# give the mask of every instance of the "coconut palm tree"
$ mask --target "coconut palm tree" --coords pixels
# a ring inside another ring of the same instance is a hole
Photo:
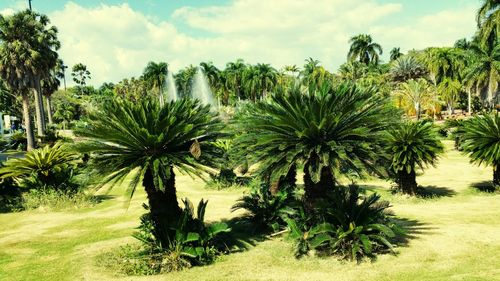
[[[227,73],[227,77],[226,81],[229,85],[228,84],[228,88],[232,88],[235,95],[238,99],[244,98],[243,97],[242,93],[243,81],[243,77],[246,67],[247,67],[243,59],[238,59],[234,62],[230,62],[226,64],[226,68],[225,70]]]
[[[102,183],[108,183],[112,186],[128,177],[131,178],[128,191],[129,196],[133,195],[138,186],[142,185],[146,192],[154,226],[159,234],[158,240],[168,245],[172,234],[168,229],[179,217],[181,210],[177,201],[175,181],[175,169],[180,172],[199,176],[205,171],[207,166],[212,166],[217,150],[210,143],[216,140],[222,125],[218,120],[216,114],[211,112],[209,106],[202,106],[197,100],[189,99],[182,99],[166,103],[162,108],[156,100],[146,98],[135,102],[123,100],[114,100],[104,106],[102,111],[92,113],[90,119],[91,125],[76,131],[78,135],[85,137],[88,141],[78,147],[81,152],[90,153],[94,167],[103,177]]]
[[[191,92],[192,84],[193,79],[196,74],[197,70],[197,66],[189,65],[183,69],[179,70],[177,74],[174,75],[174,77],[177,89],[179,89],[180,92],[183,97],[187,97],[190,96]]]
[[[56,36],[57,30],[55,27],[46,28],[49,23],[48,17],[27,11],[23,11],[7,17],[0,16],[0,75],[4,81],[8,84],[12,92],[22,96],[23,110],[23,118],[28,140],[28,150],[33,149],[35,144],[31,122],[31,116],[29,108],[29,91],[33,89],[35,96],[35,104],[38,128],[38,134],[44,136],[44,131],[43,104],[41,103],[40,88],[40,80],[50,74],[50,70],[54,68],[57,58],[57,54],[55,51],[59,46]]]
[[[500,80],[500,44],[496,44],[496,46],[492,48],[487,46],[475,44],[471,46],[470,52],[472,56],[472,62],[467,69],[465,79],[469,85],[476,85],[480,89],[486,86],[487,90],[486,104],[492,107],[497,94],[498,85]]]
[[[411,106],[415,113],[417,120],[420,120],[422,110],[426,107],[426,103],[430,96],[430,91],[428,83],[425,79],[421,78],[416,80],[412,79],[404,83],[400,84],[399,88],[395,92],[396,95],[402,99],[404,104]]]
[[[462,88],[462,84],[458,80],[449,78],[445,78],[438,86],[438,90],[441,96],[441,99],[446,103],[448,111],[448,114],[451,116],[454,112],[454,107],[459,98],[459,95]]]
[[[379,168],[375,163],[380,151],[378,137],[390,124],[395,114],[387,107],[387,103],[382,96],[375,93],[373,89],[361,89],[352,84],[343,84],[335,88],[329,83],[325,83],[316,91],[311,89],[305,94],[297,87],[284,94],[271,96],[269,102],[259,102],[249,108],[247,113],[240,120],[239,127],[243,132],[234,143],[242,161],[248,160],[250,165],[258,164],[258,173],[264,180],[273,182],[284,176],[295,173],[295,168],[303,165],[305,192],[304,198],[306,208],[311,210],[319,199],[323,198],[327,191],[335,187],[336,181],[340,174],[346,174],[360,176],[367,172],[378,172]]]
[[[47,115],[49,124],[53,124],[53,113],[51,97],[54,92],[59,88],[60,84],[60,82],[55,75],[51,76],[45,78],[41,80],[41,93],[46,99],[47,109],[46,107],[47,113]]]
[[[407,194],[415,195],[417,191],[416,172],[418,168],[423,169],[428,165],[435,165],[440,154],[444,151],[444,147],[439,138],[435,128],[431,122],[419,121],[414,122],[408,121],[397,125],[388,131],[386,142],[386,148],[392,159],[390,167],[395,174],[397,184],[400,191]]]
[[[255,67],[257,72],[257,79],[259,80],[258,85],[259,83],[259,89],[262,94],[262,97],[265,98],[268,92],[272,91],[276,85],[277,83],[278,73],[276,69],[274,68],[269,64],[258,63]]]
[[[166,62],[162,62],[156,63],[151,61],[147,65],[143,72],[143,76],[145,81],[147,82],[149,86],[157,92],[159,99],[160,105],[163,106],[165,102],[164,99],[164,92],[166,77],[168,73],[168,65]]]
[[[491,47],[495,45],[498,40],[498,36],[500,35],[500,1],[496,0],[484,0],[484,2],[478,11],[476,15],[476,20],[478,25],[479,31],[479,40],[481,43],[481,45]]]
[[[396,60],[402,56],[403,56],[403,53],[400,52],[400,48],[398,47],[393,48],[390,52],[390,60],[392,61]]]
[[[371,36],[367,34],[361,34],[350,38],[349,42],[351,45],[348,54],[348,60],[354,60],[358,59],[361,62],[367,64],[373,63],[378,64],[379,59],[379,55],[382,55],[383,51],[381,46],[377,43],[373,42],[373,40]]]
[[[497,112],[485,115],[478,115],[466,121],[459,131],[459,135],[461,140],[461,147],[465,153],[467,153],[471,159],[471,161],[480,165],[485,164],[493,167],[493,183],[494,187],[500,187],[500,113]]]
[[[425,77],[428,73],[427,69],[412,56],[408,55],[399,58],[395,60],[391,63],[390,74],[393,81],[399,82],[403,82],[407,81],[411,79],[416,79],[420,78]]]

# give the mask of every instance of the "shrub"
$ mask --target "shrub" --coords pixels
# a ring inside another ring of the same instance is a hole
[[[270,231],[278,231],[282,229],[286,226],[284,219],[287,215],[292,214],[294,211],[293,207],[297,206],[299,202],[296,198],[292,190],[280,190],[275,194],[271,194],[270,185],[256,181],[250,185],[251,190],[249,194],[240,198],[237,203],[233,205],[231,210],[235,211],[243,209],[248,212],[243,216],[243,220],[247,221],[253,224],[257,227],[257,230]]]
[[[65,191],[74,191],[79,187],[73,180],[73,176],[76,165],[76,155],[70,152],[62,144],[58,143],[53,146],[46,146],[43,148],[33,150],[26,153],[24,158],[16,158],[10,159],[4,163],[4,167],[0,167],[0,178],[12,178],[22,187],[30,189],[34,188],[43,189],[53,189]]]
[[[77,192],[49,189],[32,189],[22,194],[22,198],[19,208],[26,210],[36,209],[40,208],[45,209],[55,210],[76,209],[94,206],[98,202],[95,196],[81,192]]]
[[[366,257],[374,258],[376,253],[394,250],[390,239],[403,232],[401,228],[390,220],[390,214],[387,210],[389,203],[380,201],[380,196],[376,194],[361,197],[357,186],[353,185],[349,187],[339,187],[330,192],[313,214],[307,214],[303,211],[296,212],[295,217],[291,217],[286,220],[290,231],[290,236],[296,241],[295,252],[296,257],[300,257],[308,253],[312,250],[316,250],[320,255],[334,255],[340,258],[359,261]]]
[[[219,240],[221,234],[230,232],[230,229],[226,223],[219,223],[205,224],[204,218],[207,202],[203,199],[199,202],[195,215],[195,210],[192,203],[187,198],[183,200],[184,206],[177,222],[169,226],[155,226],[147,205],[143,205],[148,212],[141,217],[141,222],[133,236],[142,243],[142,247],[133,253],[126,253],[122,256],[127,258],[132,265],[127,267],[128,273],[153,274],[178,270],[191,266],[208,264],[214,261],[216,256],[223,252],[225,246],[222,240]],[[172,231],[175,233],[167,244],[155,237],[161,237],[160,232],[165,232]]]

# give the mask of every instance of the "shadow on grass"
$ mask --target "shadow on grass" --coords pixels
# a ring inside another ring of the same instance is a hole
[[[245,219],[245,217],[238,217],[228,220],[221,220],[225,223],[231,228],[231,233],[224,234],[220,237],[223,242],[226,246],[229,252],[233,253],[236,252],[242,252],[248,250],[253,247],[257,245],[257,243],[261,242],[267,239],[269,232],[264,230],[257,227],[251,222]]]
[[[117,197],[116,195],[110,195],[105,194],[101,195],[93,195],[93,198],[97,204],[101,203],[105,201],[113,199]]]
[[[427,186],[423,187],[419,186],[416,195],[421,198],[434,198],[447,197],[451,197],[457,194],[454,190],[444,187],[431,186]]]
[[[480,181],[482,182],[478,182],[471,184],[471,187],[481,192],[483,192],[492,193],[496,191],[500,191],[500,189],[494,187],[491,181]]]
[[[404,229],[405,233],[396,237],[393,241],[398,245],[404,247],[408,246],[410,241],[418,238],[418,236],[428,234],[432,234],[432,232],[435,228],[428,225],[419,221],[412,219],[402,218],[399,217],[391,219],[402,228]]]

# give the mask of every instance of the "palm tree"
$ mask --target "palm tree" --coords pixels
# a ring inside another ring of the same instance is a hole
[[[421,116],[422,111],[426,105],[426,103],[430,96],[430,92],[428,83],[424,78],[420,78],[416,80],[412,79],[406,82],[401,84],[399,88],[394,93],[401,98],[407,105],[411,106],[415,113],[417,120],[419,120]]]
[[[180,70],[179,71],[174,77],[177,88],[180,92],[183,97],[187,97],[190,96],[191,92],[192,84],[193,79],[196,74],[198,68],[192,65],[190,65]]]
[[[52,104],[51,99],[52,94],[59,88],[60,84],[60,82],[55,75],[54,76],[50,76],[42,80],[41,81],[41,91],[42,95],[46,98],[47,108],[47,115],[49,124],[53,124]]]
[[[392,61],[396,60],[402,56],[403,56],[403,53],[400,52],[400,48],[398,47],[393,48],[390,52],[390,60]]]
[[[297,76],[295,75],[300,73],[300,69],[295,65],[287,65],[282,69],[288,74],[294,77],[296,77]]]
[[[371,36],[366,34],[361,34],[350,38],[349,42],[351,45],[348,54],[348,60],[354,60],[358,59],[361,62],[367,64],[373,63],[378,64],[379,59],[379,55],[382,55],[383,51],[381,46],[377,43],[373,42]]]
[[[157,92],[159,99],[160,105],[163,106],[165,102],[164,101],[164,89],[167,73],[168,75],[168,65],[166,62],[162,62],[156,63],[151,61],[147,65],[143,72],[144,78],[148,85]]]
[[[118,99],[106,104],[102,111],[92,113],[90,117],[91,122],[90,126],[77,130],[77,134],[88,139],[86,143],[80,145],[79,150],[84,153],[90,153],[93,159],[94,169],[104,176],[102,183],[108,183],[112,186],[130,176],[131,180],[129,186],[128,193],[131,197],[141,183],[146,192],[152,217],[158,240],[167,246],[173,235],[169,229],[178,218],[181,211],[177,201],[174,168],[183,173],[199,176],[205,171],[207,166],[212,166],[217,152],[216,148],[210,143],[216,140],[222,125],[218,120],[216,114],[211,112],[209,106],[202,106],[197,100],[189,99],[182,99],[166,103],[162,108],[154,99],[144,99],[134,102]]]
[[[238,59],[234,62],[230,62],[226,64],[226,68],[225,70],[227,73],[227,77],[226,81],[229,85],[228,86],[233,89],[233,91],[237,98],[239,99],[243,97],[242,94],[242,81],[244,72],[247,66],[246,65],[242,59]]]
[[[309,91],[304,94],[299,88],[295,88],[282,95],[272,95],[269,102],[260,102],[249,108],[247,114],[240,120],[239,127],[243,132],[234,143],[242,161],[248,160],[249,165],[258,164],[258,173],[266,182],[275,181],[284,176],[295,173],[296,167],[303,166],[305,189],[305,207],[311,210],[319,199],[324,198],[327,191],[335,187],[336,180],[342,172],[362,176],[366,171],[377,172],[379,168],[374,164],[379,155],[378,135],[389,126],[394,115],[386,105],[386,101],[372,89],[361,89],[352,84],[342,84],[336,88],[325,82],[317,91]]]
[[[437,85],[447,78],[456,79],[460,80],[461,70],[465,68],[465,54],[463,50],[454,48],[428,48],[420,55],[423,56],[422,61],[426,66],[430,73],[431,79],[435,85]]]
[[[467,153],[471,159],[471,161],[480,165],[484,164],[493,166],[493,183],[494,187],[500,187],[500,113],[497,112],[485,115],[479,115],[465,121],[459,132],[459,136],[461,141],[461,147],[465,153]]]
[[[412,56],[408,55],[399,58],[395,60],[391,63],[390,74],[393,81],[399,82],[403,82],[407,81],[411,79],[416,79],[420,78],[425,77],[428,73],[427,69]]]
[[[413,195],[417,193],[416,171],[418,167],[423,170],[426,165],[435,165],[439,155],[444,151],[444,147],[440,140],[436,131],[431,122],[419,121],[414,122],[408,121],[400,124],[388,131],[386,143],[386,148],[388,152],[392,157],[391,165],[390,166],[395,175],[397,184],[400,191],[407,194]]]
[[[483,4],[478,11],[476,16],[476,20],[478,25],[479,31],[479,38],[480,44],[484,46],[491,47],[495,45],[498,40],[498,36],[500,35],[500,1],[496,0],[484,0]]]
[[[487,87],[487,94],[486,101],[489,106],[493,106],[500,79],[500,44],[496,44],[495,48],[473,44],[470,50],[472,57],[472,64],[468,67],[465,78],[469,85],[476,85],[479,89],[483,87]]]
[[[263,93],[262,94],[262,97],[265,98],[268,92],[272,91],[276,85],[277,83],[277,79],[278,75],[277,70],[270,65],[271,64],[266,64],[258,63],[255,67],[255,68],[257,72],[257,76],[259,87],[259,92]]]
[[[30,90],[34,90],[35,94],[35,106],[37,115],[38,131],[39,135],[44,136],[43,104],[41,104],[40,89],[40,80],[44,78],[55,65],[57,54],[54,50],[58,48],[58,42],[55,36],[57,31],[54,27],[46,29],[49,22],[46,16],[41,15],[27,11],[23,11],[8,17],[0,16],[0,60],[0,76],[8,85],[12,92],[22,96],[24,125],[27,133],[28,150],[33,149],[35,144],[31,122],[31,116],[29,108],[29,99],[28,94]]]
[[[471,48],[472,42],[469,41],[465,38],[464,38],[457,40],[454,44],[454,48],[462,49],[463,50],[467,50]]]
[[[438,85],[438,91],[440,92],[442,100],[446,103],[448,111],[448,114],[451,116],[454,112],[454,106],[457,101],[458,101],[460,92],[462,88],[461,84],[458,80],[454,79],[446,78]]]
[[[348,61],[340,66],[339,69],[339,73],[342,79],[349,81],[355,81],[365,77],[368,71],[368,67],[363,63],[361,63],[357,61]]]

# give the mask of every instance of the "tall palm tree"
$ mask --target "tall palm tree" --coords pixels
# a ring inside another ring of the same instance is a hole
[[[400,84],[399,88],[395,92],[396,95],[402,98],[404,102],[414,110],[417,120],[420,120],[422,110],[424,109],[428,100],[430,96],[429,86],[427,80],[420,78],[416,80],[412,79],[404,83]]]
[[[448,115],[450,115],[451,116],[454,112],[454,107],[459,98],[459,95],[462,88],[462,84],[457,80],[456,79],[446,78],[438,85],[438,90],[441,96],[442,100],[446,103],[448,111]]]
[[[475,85],[479,89],[483,87],[487,87],[487,93],[486,102],[490,107],[493,106],[494,101],[498,93],[497,92],[498,86],[500,79],[500,44],[496,44],[493,48],[486,45],[481,45],[473,44],[470,50],[472,57],[472,63],[467,69],[465,77],[466,80],[469,85]]]
[[[239,99],[243,97],[242,92],[243,82],[242,84],[243,75],[247,66],[246,65],[243,59],[238,59],[234,62],[230,62],[226,64],[226,68],[225,70],[227,73],[227,77],[226,81],[229,85],[229,87],[233,89],[233,91],[237,98]]]
[[[378,64],[379,59],[379,55],[382,55],[383,51],[381,46],[377,43],[373,42],[373,40],[371,36],[367,34],[361,34],[350,38],[349,42],[351,45],[348,54],[348,60],[354,60],[358,59],[361,62],[367,64],[373,63]]]
[[[296,167],[303,166],[305,189],[305,205],[310,211],[318,200],[324,197],[327,191],[335,187],[336,179],[343,173],[362,175],[367,171],[373,172],[378,171],[378,166],[374,164],[378,156],[379,144],[377,136],[389,126],[394,115],[381,95],[375,94],[373,89],[361,89],[352,84],[344,84],[335,88],[329,83],[325,83],[316,91],[309,90],[305,95],[299,88],[295,88],[282,95],[272,95],[269,102],[259,102],[252,106],[240,121],[239,128],[246,133],[241,134],[235,142],[241,161],[248,160],[250,165],[258,163],[258,174],[267,181],[274,181],[285,175],[294,174]]]
[[[268,92],[272,91],[276,85],[277,83],[277,79],[278,75],[277,70],[270,65],[271,64],[265,64],[259,63],[255,66],[257,73],[257,79],[259,80],[258,85],[259,83],[259,90],[261,94],[262,92],[262,97],[265,98]]]
[[[207,79],[212,92],[212,93],[216,94],[219,92],[218,89],[221,85],[221,74],[219,69],[211,62],[201,62],[199,66],[200,66],[203,71],[204,74]],[[217,98],[219,99],[218,95]]]
[[[202,106],[197,100],[185,99],[169,102],[162,106],[155,100],[146,98],[135,102],[123,100],[114,100],[104,106],[103,110],[91,114],[90,126],[77,130],[77,134],[86,138],[86,142],[78,146],[79,150],[85,153],[90,153],[94,167],[103,177],[102,183],[108,183],[112,186],[131,176],[128,192],[129,197],[133,195],[138,186],[142,185],[146,192],[153,221],[157,238],[163,245],[167,245],[174,234],[168,229],[179,217],[181,210],[177,201],[175,181],[175,171],[199,176],[206,171],[206,167],[214,165],[214,160],[218,156],[216,147],[210,144],[218,137],[221,125],[217,118],[216,114],[211,112],[209,106]]]
[[[390,52],[390,60],[392,61],[396,60],[402,56],[403,56],[403,53],[400,52],[400,48],[398,47],[393,48]]]
[[[144,79],[149,85],[153,89],[157,92],[159,99],[160,105],[164,105],[165,102],[164,99],[165,83],[168,72],[168,65],[166,62],[162,62],[156,63],[151,61],[147,65],[143,72]]]
[[[464,152],[468,154],[471,159],[471,161],[480,165],[483,164],[493,166],[493,183],[494,187],[500,187],[500,113],[497,112],[489,114],[476,116],[466,121],[459,131],[459,135],[462,142],[461,146]]]
[[[50,76],[41,80],[41,92],[42,94],[46,99],[47,108],[46,108],[48,120],[49,124],[53,124],[52,104],[51,97],[54,92],[59,88],[60,84],[60,82],[55,75],[51,76]]]
[[[33,13],[29,11],[23,11],[8,17],[0,16],[0,75],[12,91],[21,95],[23,102],[23,118],[25,127],[27,132],[28,146],[28,151],[34,148],[34,138],[31,123],[31,117],[29,109],[29,99],[28,94],[30,90],[33,90],[35,95],[35,104],[38,128],[38,135],[44,136],[44,130],[43,103],[41,103],[40,80],[46,77],[50,74],[50,70],[54,68],[57,60],[57,54],[55,51],[59,46],[56,35],[58,30],[54,27],[47,28],[49,21],[46,16]]]
[[[396,182],[400,191],[407,194],[414,195],[417,190],[416,173],[418,167],[423,170],[426,165],[435,165],[439,155],[444,151],[444,147],[439,138],[435,128],[431,122],[419,121],[414,122],[408,121],[394,127],[388,131],[386,142],[386,148],[391,157],[391,169],[396,175]]]
[[[482,45],[491,47],[495,45],[500,35],[500,1],[496,0],[484,0],[484,2],[478,11],[476,15],[476,20],[478,25],[479,31],[479,40]]]
[[[456,79],[460,80],[460,75],[461,71],[465,66],[465,55],[464,51],[460,49],[443,47],[444,48],[429,48],[425,50],[420,54],[421,60],[429,71],[431,76],[431,78],[435,85],[437,85],[445,79],[447,78]]]

